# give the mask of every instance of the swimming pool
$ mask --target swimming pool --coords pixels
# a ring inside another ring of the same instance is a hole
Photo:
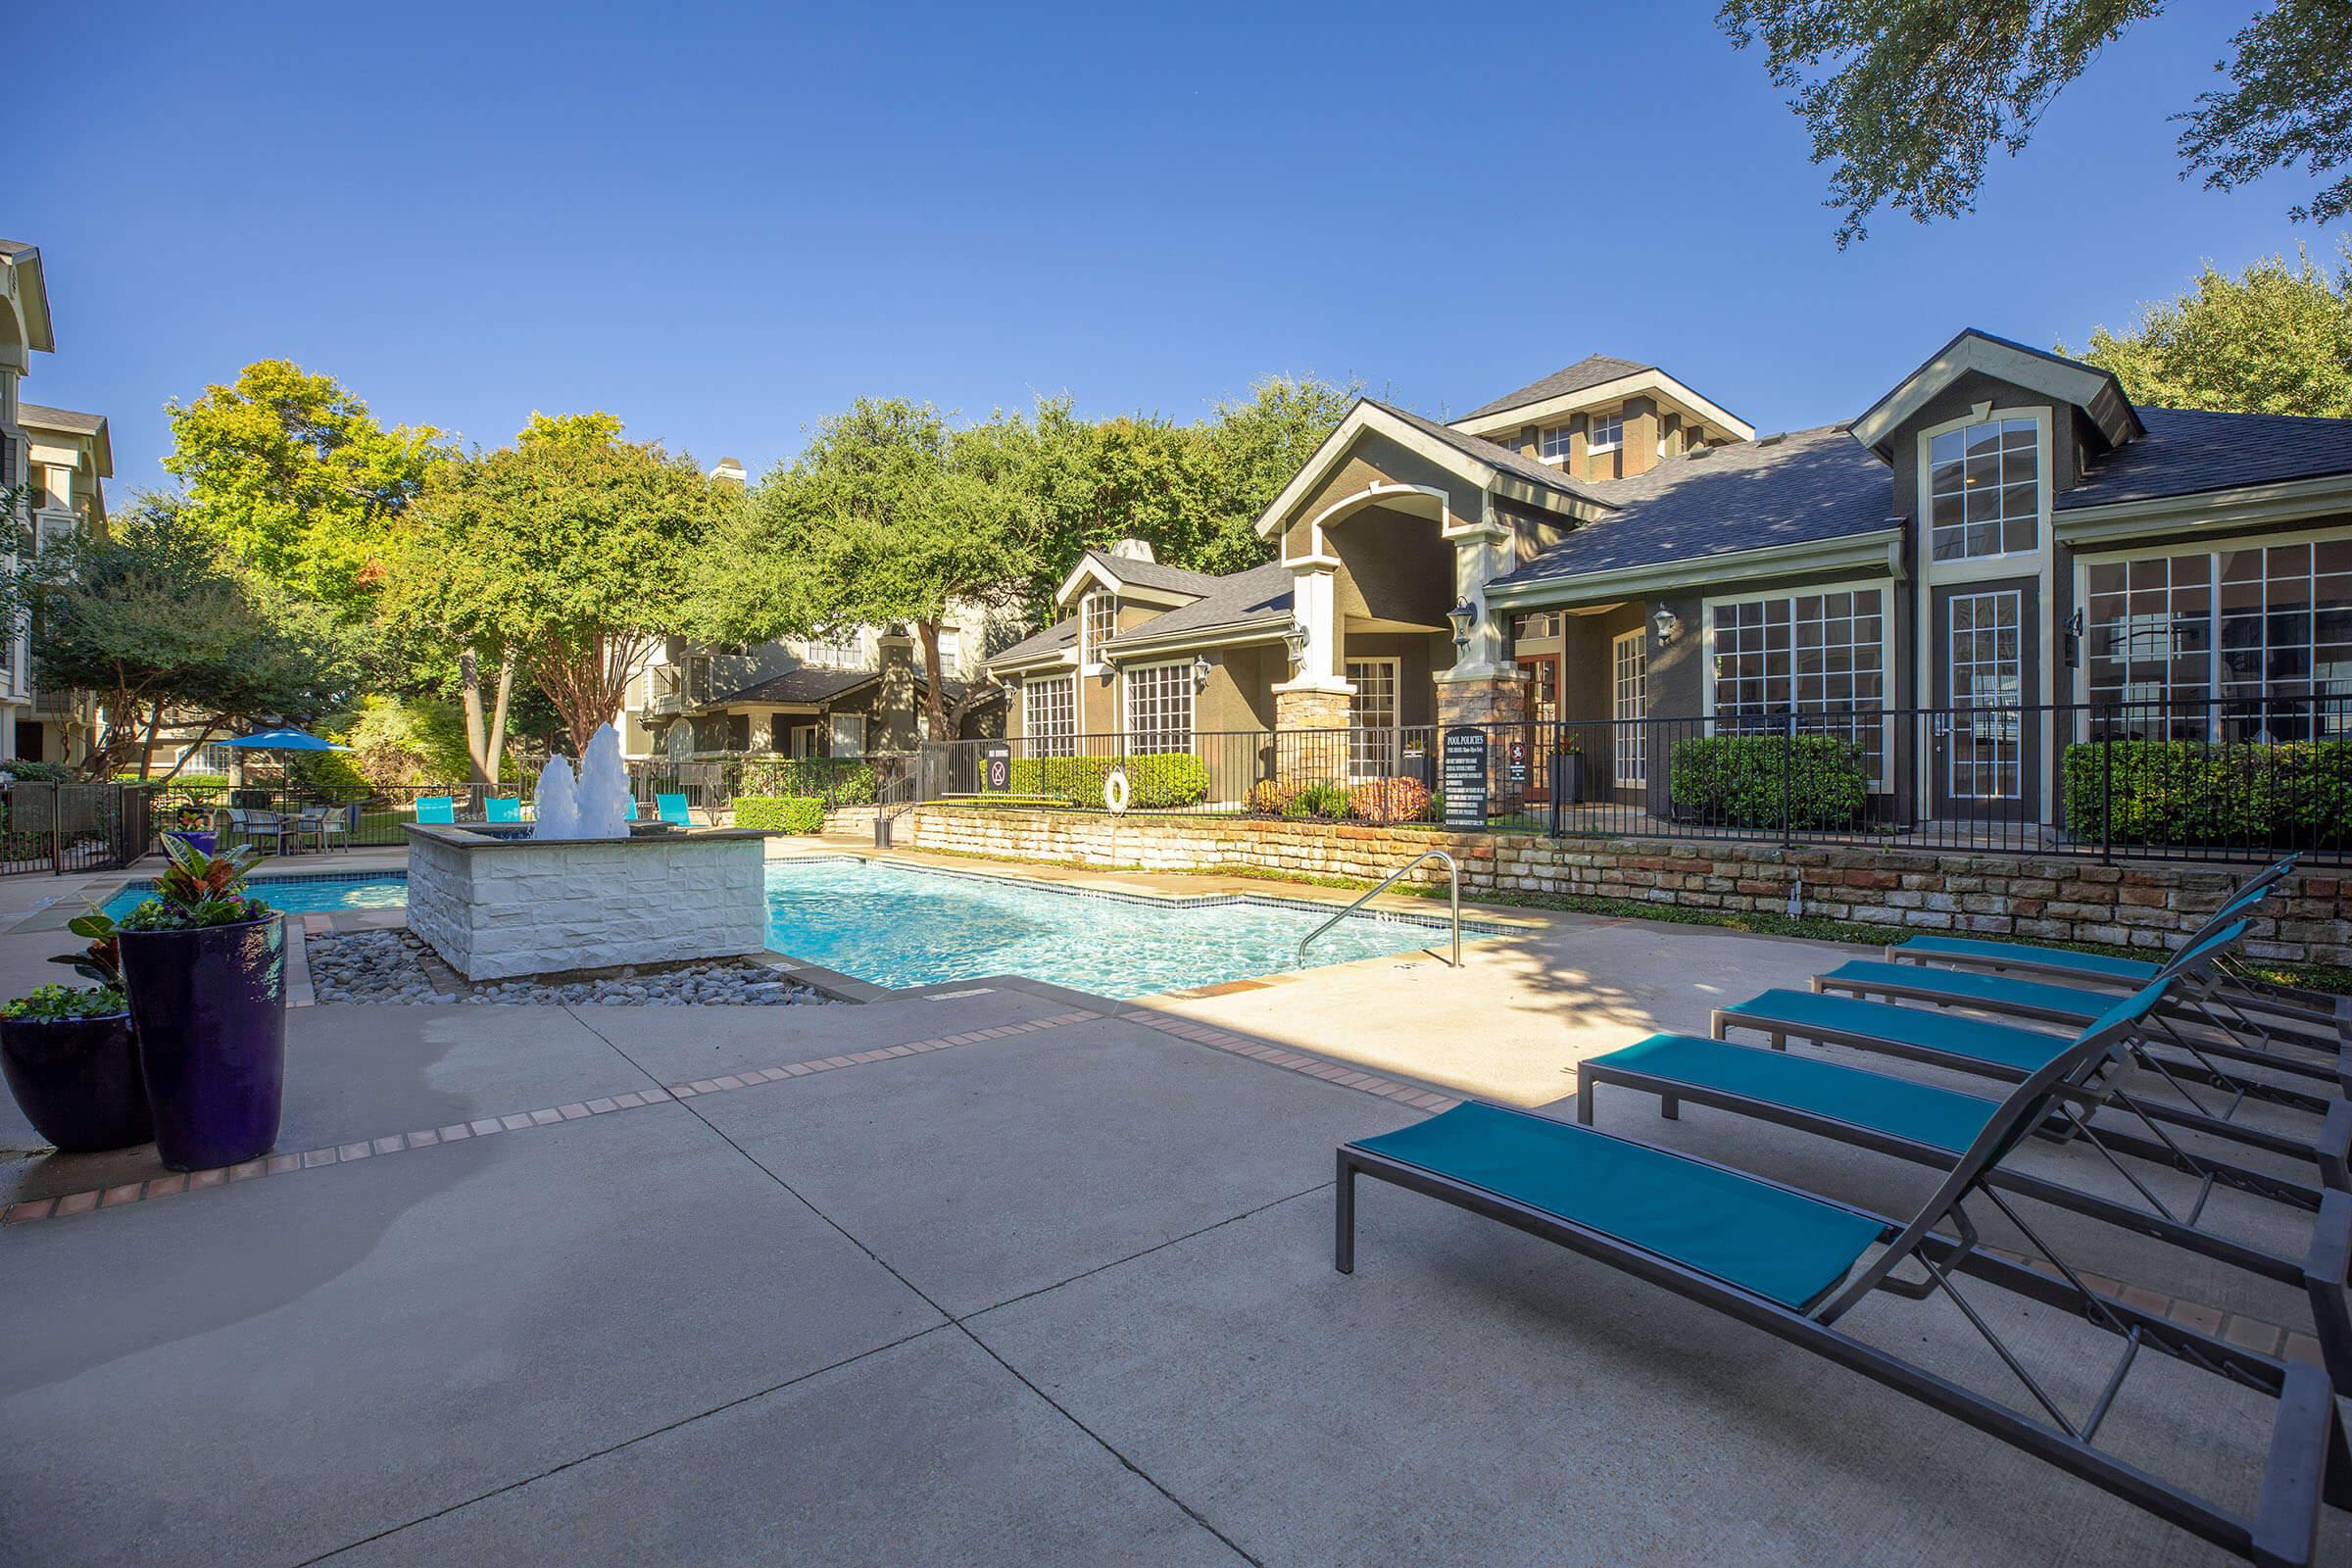
[[[1442,915],[1428,921],[1351,916],[1318,940],[1301,965],[1296,948],[1330,912],[1324,907],[1254,896],[1156,901],[973,874],[881,864],[847,858],[770,865],[766,876],[771,948],[875,984],[896,988],[1011,973],[1119,999],[1439,947],[1446,940]],[[1465,933],[1494,930],[1465,922]]]
[[[293,913],[406,907],[407,886],[405,875],[381,873],[340,873],[308,877],[255,878],[248,883],[249,893],[278,910]],[[107,900],[102,910],[118,919],[153,894],[153,881],[132,882]]]

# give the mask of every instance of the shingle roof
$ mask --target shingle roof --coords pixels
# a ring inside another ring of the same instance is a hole
[[[1593,354],[1544,378],[1473,410],[1459,417],[1469,419],[1564,395],[1657,368],[1608,355]]]
[[[1488,439],[1466,433],[1433,421],[1411,412],[1367,398],[1363,401],[1402,420],[1422,432],[1489,465],[1515,474],[1531,482],[1581,499],[1599,500],[1599,486],[1570,479],[1557,467]]]
[[[2146,436],[2108,453],[2083,483],[2056,499],[2053,509],[2062,511],[2128,501],[2156,499],[2352,471],[2352,419],[2138,407]]]
[[[20,424],[31,427],[74,431],[93,435],[104,428],[107,421],[104,416],[61,409],[20,401]]]
[[[1285,624],[1292,618],[1294,592],[1292,573],[1279,564],[1270,564],[1209,580],[1211,590],[1194,603],[1159,614],[1113,639],[1109,646],[1114,653],[1123,642],[1146,642],[1172,633],[1248,624],[1261,621]]]
[[[0,238],[0,256],[14,256],[38,249],[31,243]]]
[[[879,671],[803,666],[756,681],[705,706],[719,707],[737,703],[823,704],[879,678]]]
[[[1841,425],[1832,425],[1669,459],[1636,478],[1592,482],[1591,487],[1619,510],[1581,528],[1499,581],[1506,583],[1540,581],[1832,538],[1892,527],[1890,471]]]
[[[1017,642],[992,656],[988,662],[992,664],[1024,660],[1069,646],[1075,636],[1076,617],[1070,617]]]
[[[1207,592],[1219,579],[1209,574],[1160,564],[1116,556],[1105,550],[1091,548],[1084,552],[1085,558],[1097,562],[1118,581],[1138,586],[1199,595]]]

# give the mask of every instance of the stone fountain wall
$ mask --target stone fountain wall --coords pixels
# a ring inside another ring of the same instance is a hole
[[[735,956],[761,951],[765,944],[764,834],[730,831],[652,833],[611,840],[497,839],[460,827],[410,826],[408,926],[461,975],[477,980]]]

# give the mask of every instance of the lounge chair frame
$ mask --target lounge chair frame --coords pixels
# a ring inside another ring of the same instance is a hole
[[[1985,1183],[2304,1291],[2331,1383],[2337,1391],[2352,1396],[2352,1194],[2341,1192],[2281,1194],[2266,1181],[2252,1190],[2315,1214],[2311,1243],[2302,1258],[2273,1252],[2197,1225],[2207,1200],[2216,1187],[2247,1188],[2246,1173],[2189,1153],[2150,1127],[2167,1157],[2150,1161],[2201,1179],[2199,1194],[2183,1215],[2165,1203],[2124,1164],[2113,1141],[2089,1120],[2088,1111],[2102,1096],[2086,1095],[2054,1112],[2060,1125],[2042,1131],[2094,1148],[2150,1205],[2147,1210],[1995,1162],[1985,1171]],[[1662,1117],[1677,1120],[1684,1100],[1922,1165],[1949,1169],[1956,1157],[1951,1151],[1809,1109],[1608,1061],[1604,1056],[1579,1062],[1576,1112],[1579,1125],[1593,1125],[1596,1086],[1608,1084],[1654,1095]]]

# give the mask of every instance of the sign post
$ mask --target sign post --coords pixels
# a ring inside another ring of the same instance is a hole
[[[1488,739],[1484,730],[1469,726],[1450,727],[1444,732],[1441,780],[1445,796],[1444,824],[1450,829],[1484,829],[1488,822]]]

